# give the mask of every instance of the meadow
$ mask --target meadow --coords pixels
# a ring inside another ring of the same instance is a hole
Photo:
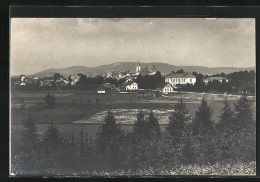
[[[136,120],[136,115],[140,109],[147,114],[152,110],[162,126],[168,124],[168,118],[173,109],[174,104],[182,97],[186,103],[186,104],[192,119],[200,104],[200,101],[204,96],[207,100],[209,105],[213,111],[212,117],[215,123],[218,123],[218,118],[223,107],[223,101],[225,97],[223,94],[211,94],[189,93],[178,94],[178,93],[166,96],[155,97],[151,97],[130,93],[132,94],[98,94],[86,91],[79,91],[65,90],[63,91],[52,90],[48,91],[40,91],[36,93],[35,92],[25,91],[13,92],[11,98],[11,123],[14,130],[18,130],[22,129],[23,123],[28,117],[29,112],[31,114],[37,126],[38,133],[41,134],[46,130],[48,125],[52,123],[56,125],[62,131],[72,131],[77,132],[83,128],[85,132],[94,137],[98,127],[104,119],[106,111],[110,110],[114,113],[117,123],[121,125],[131,125],[123,127],[127,130],[131,130],[132,126]],[[56,97],[56,108],[48,109],[42,98],[49,93],[52,94]],[[232,103],[240,96],[227,96],[227,99]],[[253,98],[251,98],[253,107],[254,105]]]
[[[165,96],[155,97],[149,94],[144,95],[136,93],[124,94],[100,94],[85,92],[61,91],[42,91],[38,93],[30,92],[13,92],[11,99],[11,124],[12,146],[12,171],[19,175],[88,175],[101,176],[114,175],[118,176],[143,175],[255,175],[255,138],[254,133],[243,131],[240,132],[224,133],[218,131],[211,137],[212,133],[206,133],[200,136],[191,136],[189,127],[193,118],[200,105],[200,102],[203,97],[207,98],[208,105],[213,111],[212,119],[216,125],[223,107],[225,95],[221,94],[177,93]],[[99,153],[96,144],[97,135],[104,120],[108,110],[112,112],[119,127],[123,131],[124,135],[119,146],[120,150],[117,154],[119,158],[117,164],[121,167],[110,170],[111,166],[104,161],[105,153]],[[142,141],[138,144],[133,143],[132,138],[133,127],[136,120],[137,113],[142,110],[146,119],[151,109],[159,122],[161,131],[163,136],[155,140]],[[174,110],[174,106],[181,97],[183,99],[191,117],[187,124],[187,130],[183,141],[180,145],[172,144],[172,137],[169,137],[166,131],[168,124],[170,115]],[[24,124],[28,119],[30,113],[35,123],[37,136],[40,140],[39,146],[31,152],[26,152],[27,145],[19,144],[19,136],[24,130]],[[52,123],[57,129],[62,140],[60,144],[55,143],[56,147],[52,144],[45,141],[44,137],[49,130]],[[188,164],[182,163],[182,160],[186,160],[184,156],[188,144],[187,140],[191,142],[193,152],[195,156],[192,163]],[[49,93],[55,95],[56,99],[56,108],[48,108],[42,98]],[[139,158],[141,166],[135,171],[131,166],[133,161],[131,156],[136,152],[136,158]],[[227,98],[231,105],[241,96],[229,95]],[[249,97],[253,111],[255,106],[255,97]],[[84,147],[89,149],[85,153],[81,153],[83,139]],[[132,149],[137,146],[138,153]],[[155,159],[153,151],[158,152]],[[68,164],[67,159],[74,162]],[[147,157],[140,157],[140,155],[147,155]],[[45,147],[50,147],[49,151]],[[56,152],[51,152],[54,148]],[[223,157],[229,154],[229,157]]]

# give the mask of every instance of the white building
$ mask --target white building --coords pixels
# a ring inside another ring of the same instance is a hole
[[[174,91],[174,89],[172,85],[168,83],[165,83],[163,84],[157,87],[159,88],[155,89],[158,90],[158,91],[163,93],[166,94],[173,93]]]
[[[226,82],[230,81],[226,78],[224,77],[209,77],[205,79],[202,81],[206,84],[208,84],[208,82],[217,81],[221,82],[222,83],[224,79]]]
[[[129,82],[124,83],[122,87],[123,87],[124,90],[138,90],[138,84],[137,83],[132,81],[127,81]]]
[[[172,71],[171,73],[165,76],[165,81],[166,83],[170,83],[173,87],[176,87],[176,85],[181,84],[190,84],[194,85],[196,82],[196,78],[193,74],[189,73],[175,73]]]

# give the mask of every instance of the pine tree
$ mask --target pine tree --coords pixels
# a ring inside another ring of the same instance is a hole
[[[181,137],[184,129],[185,123],[189,120],[188,111],[186,107],[186,105],[183,101],[183,99],[180,99],[176,105],[175,103],[174,110],[169,117],[169,123],[167,129],[172,136],[176,137],[176,139]]]
[[[234,126],[234,113],[228,101],[227,102],[227,98],[225,98],[224,102],[224,106],[222,110],[222,112],[220,116],[219,123],[219,129],[221,129],[221,130],[226,128],[230,128]]]
[[[53,153],[57,152],[57,151],[60,146],[61,138],[60,139],[60,134],[56,126],[52,124],[48,126],[48,129],[44,134],[43,140],[45,147],[47,153]]]
[[[235,122],[239,127],[243,128],[247,128],[252,126],[253,122],[252,116],[252,112],[251,105],[248,99],[244,94],[240,99],[237,100],[237,103],[234,104],[236,114],[235,118]]]
[[[134,134],[139,136],[144,135],[145,135],[146,129],[146,123],[144,117],[144,115],[142,111],[139,111],[137,115],[137,120],[135,124],[134,125]]]
[[[193,130],[194,134],[196,134],[200,132],[210,131],[213,130],[213,122],[211,116],[212,118],[212,112],[213,112],[209,106],[208,106],[207,102],[203,96],[203,99],[201,100],[201,104],[198,110],[195,114],[195,118],[193,120]]]
[[[152,137],[156,136],[156,137],[161,135],[160,127],[158,119],[154,117],[153,111],[151,110],[147,119],[147,126],[148,136]]]
[[[21,142],[23,143],[22,146],[23,150],[26,151],[30,152],[32,150],[36,149],[36,145],[38,144],[38,137],[36,133],[36,127],[34,119],[33,119],[31,114],[29,113],[28,119],[24,121],[24,129],[22,133],[22,135]]]
[[[106,116],[105,117],[104,121],[100,127],[97,136],[97,143],[99,148],[101,159],[102,161],[106,161],[109,166],[113,168],[114,166],[115,168],[118,161],[118,155],[120,152],[120,141],[122,134],[122,132],[116,123],[115,117],[111,111],[108,111]]]

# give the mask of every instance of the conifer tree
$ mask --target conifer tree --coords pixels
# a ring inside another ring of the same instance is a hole
[[[151,110],[147,119],[147,126],[148,136],[160,136],[161,134],[160,127],[158,119],[154,117],[153,111]]]
[[[183,99],[180,99],[176,105],[175,103],[174,110],[169,117],[169,123],[167,129],[171,135],[177,138],[180,138],[184,129],[185,123],[189,120],[188,111],[186,107],[186,105],[183,101]]]
[[[225,98],[224,103],[223,101],[224,105],[224,108],[223,106],[222,112],[220,116],[219,123],[219,127],[217,128],[221,129],[230,128],[235,125],[233,125],[234,119],[234,113],[228,101],[227,102],[227,98]]]
[[[137,115],[137,120],[135,124],[134,125],[134,134],[136,135],[140,135],[138,136],[143,135],[144,135],[146,131],[146,123],[144,117],[144,115],[142,111],[139,111]]]
[[[43,147],[45,156],[50,160],[50,166],[53,167],[59,162],[58,160],[63,154],[62,152],[64,151],[62,147],[64,147],[61,143],[62,139],[58,130],[56,126],[52,124],[51,123],[48,127],[47,131],[44,133],[43,142]]]
[[[252,126],[253,122],[252,115],[252,111],[250,103],[248,99],[244,94],[240,99],[237,100],[237,103],[234,104],[236,114],[235,118],[235,122],[239,127],[243,128],[247,128],[251,126]]]
[[[108,111],[105,117],[104,121],[100,127],[97,136],[97,142],[101,156],[103,156],[102,159],[103,161],[107,161],[107,165],[109,165],[111,167],[115,167],[118,161],[118,155],[120,152],[120,141],[122,134],[122,132],[119,127],[116,123],[115,117],[111,111]]]
[[[36,146],[38,142],[38,137],[36,133],[36,127],[34,119],[33,119],[31,114],[29,113],[28,119],[24,121],[24,129],[22,133],[22,139],[21,137],[22,146],[23,150],[28,152],[34,149],[36,149]]]
[[[207,131],[211,131],[213,128],[212,114],[213,111],[211,109],[208,105],[207,102],[203,96],[203,99],[201,100],[201,104],[198,110],[195,114],[195,118],[193,120],[193,130],[194,134],[196,134],[202,131],[204,132]]]

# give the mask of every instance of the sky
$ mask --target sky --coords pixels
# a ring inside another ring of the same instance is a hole
[[[91,67],[118,62],[137,62],[138,60],[142,63],[157,62],[167,63],[178,66],[196,66],[219,67],[255,67],[255,19],[250,18],[238,18],[234,19],[228,18],[157,18],[11,18],[11,38],[10,51],[11,75],[30,74],[51,68],[63,68],[73,66],[84,66]]]

